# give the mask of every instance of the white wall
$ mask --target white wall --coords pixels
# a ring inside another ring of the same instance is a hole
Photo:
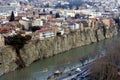
[[[55,36],[54,32],[42,32],[38,35],[40,36],[40,40],[43,40],[45,38],[49,38],[50,37]]]
[[[33,26],[43,26],[43,21],[40,19],[35,19],[37,20],[33,20],[32,25]]]
[[[29,28],[29,22],[24,20],[20,20],[19,23],[25,26],[24,27],[27,31]]]

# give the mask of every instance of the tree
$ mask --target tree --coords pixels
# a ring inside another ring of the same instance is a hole
[[[56,13],[55,16],[55,18],[60,18],[60,17],[59,13]]]
[[[99,59],[97,60],[99,61],[94,62],[94,65],[93,63],[92,67],[90,71],[91,72],[90,76],[91,74],[91,79],[94,80],[120,80],[120,75],[118,75],[118,74],[120,67],[120,41],[119,40],[115,40],[112,42],[116,42],[111,44],[111,43],[106,44],[108,45],[108,46],[106,50],[105,56]]]
[[[91,76],[92,80],[118,80],[118,78],[117,69],[115,65],[107,60],[108,59],[102,59],[104,60],[100,60],[94,63],[91,69]]]
[[[35,11],[33,11],[33,15],[35,15]]]
[[[16,64],[20,66],[18,67],[21,68],[25,67],[25,63],[22,58],[20,54],[20,49],[22,49],[28,40],[29,40],[31,39],[27,37],[29,36],[25,37],[20,35],[21,34],[16,34],[18,35],[15,35],[7,37],[8,40],[11,46],[12,45],[13,46],[15,50],[17,55]]]
[[[51,12],[50,10],[50,14],[53,14],[52,10]]]
[[[46,12],[44,8],[43,10],[44,14]]]
[[[9,22],[10,21],[14,21],[15,19],[14,12],[12,11],[10,18]]]
[[[75,19],[80,18],[80,15],[79,14],[75,14]]]
[[[34,27],[30,27],[30,29],[33,33],[34,32],[40,29],[40,27],[38,26],[32,26]]]

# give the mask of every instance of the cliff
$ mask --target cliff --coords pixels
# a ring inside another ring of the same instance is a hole
[[[115,35],[117,35],[117,27],[113,26],[115,27],[108,27],[110,28],[103,27],[99,27],[95,29],[89,28],[85,28],[82,30],[81,30],[67,34],[62,36],[58,36],[49,38],[47,38],[44,40],[38,40],[30,41],[20,50],[20,54],[22,58],[25,63],[26,66],[28,66],[35,61],[39,59],[49,58],[47,57],[49,57],[57,54],[71,49],[74,48],[81,46],[90,44],[94,42],[96,42],[102,40],[106,38],[109,38]],[[6,73],[10,71],[13,71],[19,67],[16,63],[16,61],[15,63],[17,57],[14,48],[10,47],[2,47],[4,48],[0,48],[0,72]]]

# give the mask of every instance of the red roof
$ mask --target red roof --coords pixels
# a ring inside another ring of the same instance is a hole
[[[53,22],[54,23],[59,21],[55,19],[54,19],[49,19],[48,22]]]
[[[50,28],[48,29],[43,29],[35,31],[38,33],[48,32],[52,32],[52,29]]]
[[[18,13],[19,18],[20,17],[23,17],[27,15],[24,13]]]
[[[14,30],[16,28],[12,27],[4,27],[0,28],[0,33],[7,33],[11,30]]]

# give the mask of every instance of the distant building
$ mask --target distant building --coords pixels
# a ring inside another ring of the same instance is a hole
[[[7,16],[6,17],[11,15],[11,12],[14,11],[14,15],[17,16],[18,15],[15,7],[5,6],[0,6],[0,16],[2,19],[3,16]]]
[[[57,34],[58,32],[61,36],[62,35],[65,33],[64,28],[59,27],[58,30]]]
[[[38,34],[38,38],[41,40],[43,40],[43,39],[55,36],[55,34],[53,30],[51,29],[40,29],[42,30],[37,30],[36,33]]]
[[[43,22],[40,18],[38,19],[32,20],[32,26],[43,26]]]
[[[100,12],[92,12],[89,14],[93,17],[97,17],[102,16],[102,13]]]
[[[4,6],[0,6],[0,17],[3,18],[1,17],[5,16],[5,18],[11,15],[11,12],[14,11],[14,15],[17,16],[18,16],[18,12],[20,9],[20,4],[17,2],[11,2],[13,3],[9,3],[9,5]]]
[[[19,22],[20,24],[24,25],[24,29],[27,30],[30,28],[28,27],[35,26],[43,26],[43,22],[40,18],[36,19],[29,19],[26,17],[22,17],[21,21],[20,19]]]
[[[104,24],[106,27],[107,28],[108,28],[113,25],[115,25],[115,21],[112,19],[104,19],[102,20]]]
[[[66,17],[71,16],[69,17],[74,17],[75,15],[75,11],[73,10],[60,10],[61,14]]]
[[[15,7],[17,12],[18,11],[19,11],[21,6],[20,5],[18,2],[12,2],[11,4],[10,2],[10,7]]]
[[[20,20],[19,19],[19,23],[23,25],[25,30],[28,30],[30,26],[31,22],[30,20],[25,17],[21,17],[23,18]]]
[[[68,26],[71,30],[78,30],[79,28],[79,24],[77,23],[69,23]]]

